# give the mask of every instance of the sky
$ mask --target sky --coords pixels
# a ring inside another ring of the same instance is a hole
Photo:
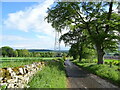
[[[2,2],[2,37],[0,35],[0,38],[2,38],[2,44],[1,46],[9,46],[15,49],[54,49],[55,37],[55,32],[54,28],[52,28],[51,24],[44,20],[45,16],[47,16],[47,14],[46,12],[48,7],[49,7],[54,4],[52,3],[55,1],[51,0],[41,0],[41,2]],[[69,48],[70,47],[65,47],[64,43],[62,42],[60,45],[62,50],[68,50]]]
[[[0,22],[0,30],[2,27],[2,37],[0,34],[0,39],[2,39],[2,43],[0,46],[0,47],[5,46],[9,46],[15,49],[54,49],[55,37],[55,32],[54,27],[53,29],[50,23],[47,23],[46,19],[45,21],[44,19],[47,15],[46,10],[47,12],[47,8],[52,6],[54,1],[55,0],[42,0],[39,2],[2,2],[2,25]],[[60,45],[61,46],[61,50],[68,50],[69,48],[69,46],[65,47],[64,43],[62,41]],[[61,33],[63,34],[67,31],[65,31]],[[114,10],[116,10],[116,7],[114,7]]]

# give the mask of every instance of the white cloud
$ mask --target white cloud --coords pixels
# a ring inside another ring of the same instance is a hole
[[[3,41],[19,41],[28,40],[28,39],[20,36],[12,35],[3,35],[2,38]]]
[[[13,29],[20,30],[25,32],[32,31],[30,30],[37,32],[41,32],[46,34],[51,35],[54,29],[52,28],[50,24],[48,24],[44,19],[46,15],[47,17],[47,13],[46,12],[48,7],[50,7],[51,3],[52,5],[54,1],[52,0],[45,0],[44,2],[30,7],[28,7],[24,10],[18,11],[14,13],[10,13],[8,16],[8,17],[4,22],[5,27]]]
[[[6,30],[19,30],[25,32],[29,32],[33,31],[37,33],[36,38],[32,39],[23,37],[21,36],[11,35],[7,35],[3,36],[3,38],[4,42],[2,46],[7,46],[5,45],[15,48],[34,48],[38,49],[40,48],[53,49],[54,47],[55,38],[54,40],[55,33],[54,30],[51,25],[52,24],[47,23],[44,19],[47,14],[46,12],[48,7],[53,4],[54,0],[46,0],[42,3],[40,3],[36,5],[29,7],[27,7],[23,10],[18,11],[14,13],[10,13],[8,14],[8,18],[4,20],[4,28],[6,28]],[[63,42],[61,45],[62,50],[63,49],[65,48]],[[66,32],[65,30],[62,34]],[[41,35],[42,34],[44,35]]]

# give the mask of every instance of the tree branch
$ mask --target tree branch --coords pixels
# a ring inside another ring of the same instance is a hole
[[[108,15],[107,20],[110,20],[111,18],[112,11],[113,3],[114,2],[110,2]],[[106,25],[106,28],[105,33],[108,33],[109,29],[109,25]]]

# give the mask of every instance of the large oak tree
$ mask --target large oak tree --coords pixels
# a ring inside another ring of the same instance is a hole
[[[120,29],[120,17],[118,14],[112,13],[113,4],[115,3],[111,2],[73,2],[71,3],[67,2],[62,3],[64,2],[59,2],[53,7],[48,9],[48,16],[46,17],[48,21],[48,23],[52,23],[53,29],[54,27],[57,31],[61,31],[67,28],[68,29],[70,29],[70,26],[73,25],[77,26],[79,30],[79,28],[84,28],[80,31],[86,30],[87,35],[91,41],[92,44],[94,45],[97,52],[98,60],[98,64],[103,64],[103,58],[106,49],[112,49],[116,48],[119,37]],[[108,10],[104,8],[108,7]]]

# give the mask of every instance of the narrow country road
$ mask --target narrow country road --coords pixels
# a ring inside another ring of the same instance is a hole
[[[119,88],[116,86],[106,81],[105,80],[98,77],[97,76],[87,72],[83,70],[77,66],[73,64],[73,63],[68,60],[66,60],[65,63],[65,67],[67,75],[68,81],[68,88],[82,88],[86,89],[91,88],[117,88],[114,90],[118,89],[116,90],[120,89],[120,88]]]

